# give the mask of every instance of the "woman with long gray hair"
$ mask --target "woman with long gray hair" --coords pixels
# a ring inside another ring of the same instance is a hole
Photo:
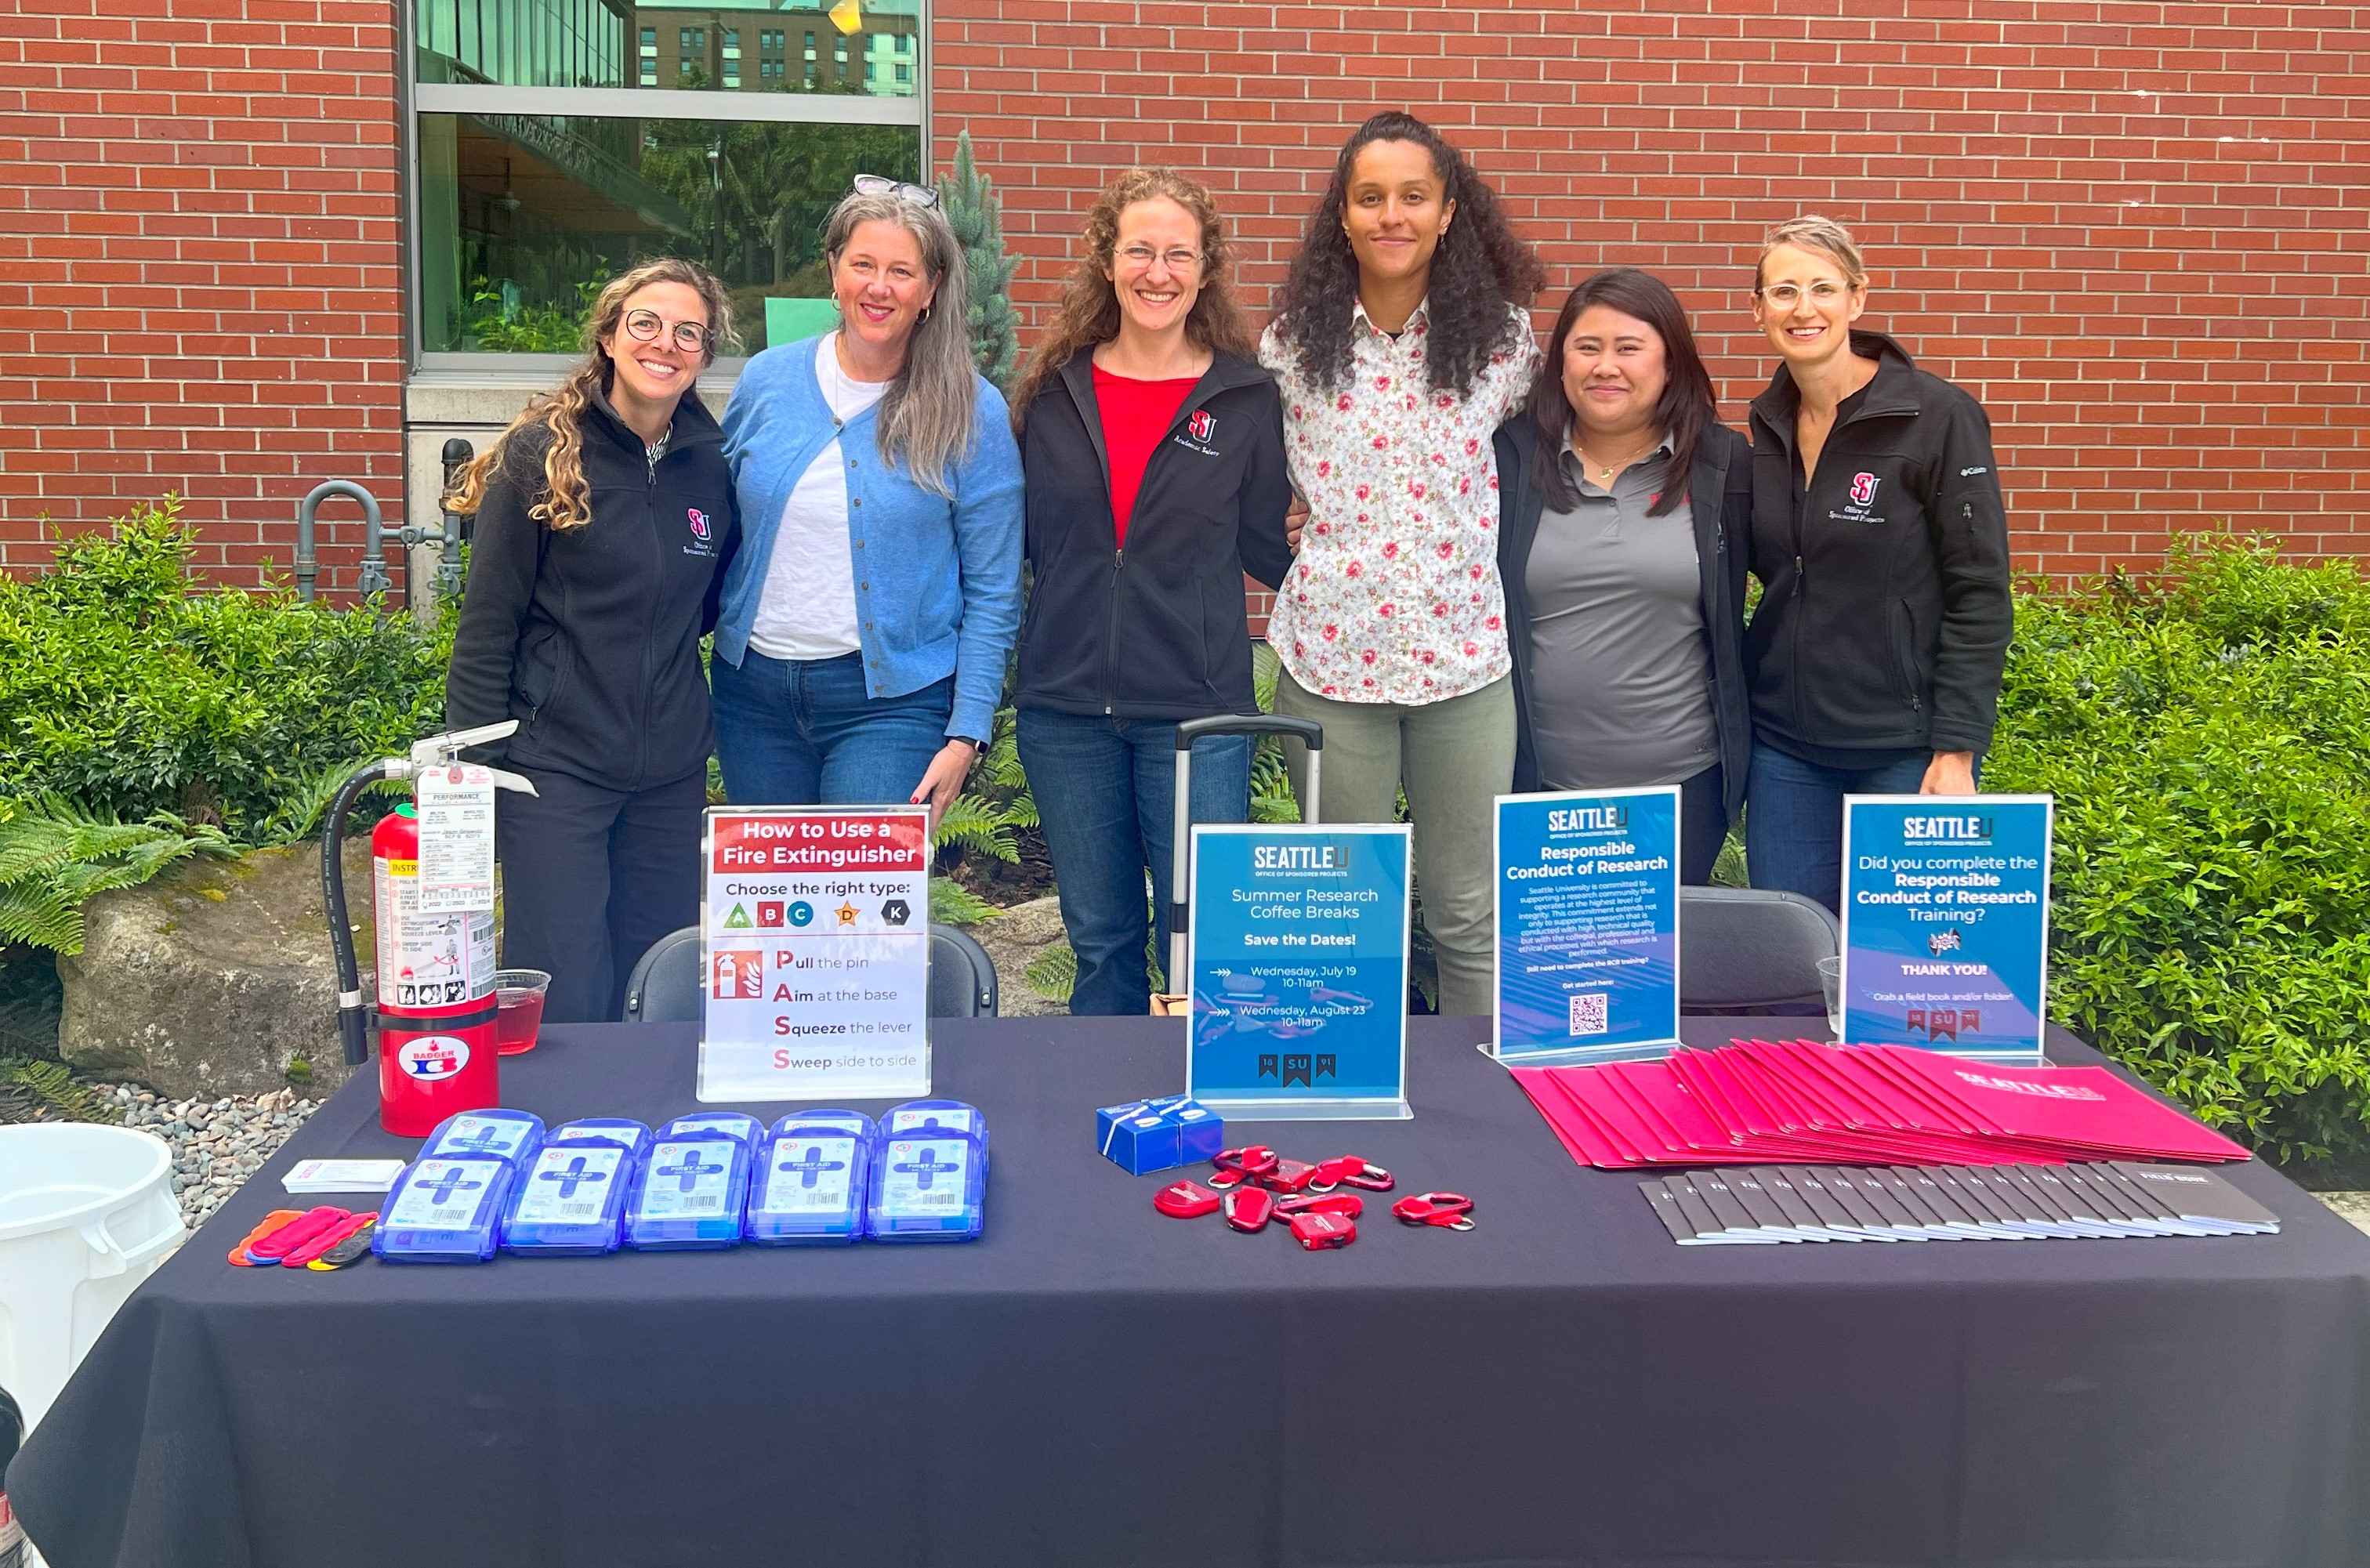
[[[970,353],[964,261],[932,189],[861,175],[827,224],[825,250],[840,327],[821,337],[767,349],[749,361],[722,424],[745,532],[725,580],[712,670],[719,761],[729,797],[741,804],[929,804],[933,823],[955,797],[988,738],[1018,621],[1023,477],[1004,398],[975,369]]]

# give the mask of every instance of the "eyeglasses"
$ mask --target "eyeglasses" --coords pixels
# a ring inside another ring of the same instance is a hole
[[[1149,269],[1156,260],[1165,263],[1168,270],[1175,273],[1184,273],[1198,269],[1203,258],[1202,253],[1196,250],[1181,247],[1156,252],[1149,246],[1139,244],[1122,247],[1117,253],[1120,258],[1137,269]]]
[[[854,177],[852,184],[855,193],[867,196],[881,196],[892,193],[915,205],[926,208],[935,208],[939,204],[938,193],[931,188],[892,179],[885,177],[859,173]]]
[[[1803,297],[1804,291],[1796,285],[1781,283],[1759,291],[1761,297],[1768,303],[1781,310],[1789,310],[1796,306]],[[1823,308],[1836,303],[1851,292],[1844,285],[1827,281],[1821,281],[1811,286],[1808,292],[1813,304]]]
[[[643,309],[631,312],[625,316],[623,324],[627,335],[639,341],[655,343],[669,326],[656,312]],[[696,323],[684,321],[672,324],[672,341],[675,347],[687,353],[696,354],[705,351],[709,340],[709,333],[706,327]]]

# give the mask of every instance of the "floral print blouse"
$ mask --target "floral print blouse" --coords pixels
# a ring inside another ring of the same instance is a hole
[[[1338,700],[1421,705],[1480,689],[1511,671],[1496,557],[1499,498],[1492,433],[1525,399],[1539,360],[1527,313],[1510,305],[1517,327],[1462,399],[1424,383],[1428,300],[1396,338],[1374,327],[1361,303],[1354,309],[1352,377],[1332,389],[1311,383],[1271,325],[1259,355],[1282,385],[1290,475],[1309,510],[1294,567],[1278,594],[1268,635],[1284,667],[1306,691]]]

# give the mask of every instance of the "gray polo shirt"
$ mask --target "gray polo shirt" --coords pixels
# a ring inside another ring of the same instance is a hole
[[[1685,502],[1660,517],[1647,514],[1663,486],[1672,453],[1666,439],[1651,454],[1616,475],[1610,492],[1591,483],[1567,443],[1560,454],[1564,475],[1579,494],[1570,510],[1544,510],[1524,570],[1531,612],[1529,705],[1540,783],[1543,788],[1618,788],[1680,783],[1720,761],[1709,657],[1700,608],[1700,579],[1690,507]]]

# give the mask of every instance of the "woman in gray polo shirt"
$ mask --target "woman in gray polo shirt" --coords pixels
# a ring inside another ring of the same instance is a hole
[[[1743,796],[1752,734],[1740,650],[1751,505],[1751,464],[1747,441],[1718,421],[1715,394],[1679,301],[1665,284],[1639,269],[1602,271],[1578,287],[1561,309],[1526,408],[1496,432],[1502,514],[1499,551],[1519,724],[1514,788],[1524,791],[1681,784],[1682,876],[1687,883],[1705,884]]]

